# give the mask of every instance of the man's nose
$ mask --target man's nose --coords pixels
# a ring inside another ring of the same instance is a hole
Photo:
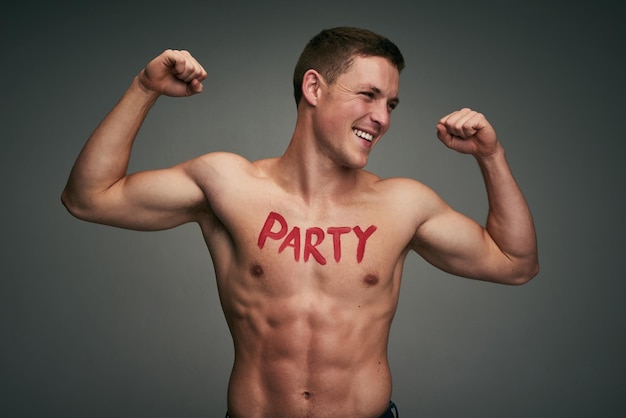
[[[371,115],[372,120],[381,126],[382,130],[385,131],[389,127],[391,114],[389,107],[386,102],[381,100],[374,103]]]

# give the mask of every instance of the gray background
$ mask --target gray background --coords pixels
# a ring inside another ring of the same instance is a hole
[[[232,151],[254,159],[280,154],[289,140],[296,114],[290,87],[293,66],[305,42],[322,28],[343,25],[363,26],[385,34],[401,47],[408,65],[401,78],[401,105],[394,114],[392,128],[371,156],[369,169],[383,176],[413,176],[431,186],[457,209],[483,222],[487,210],[482,182],[474,160],[447,150],[436,140],[434,126],[439,117],[464,105],[483,111],[496,127],[515,173],[534,212],[540,242],[541,274],[525,287],[508,287],[465,280],[440,273],[415,255],[407,259],[399,309],[392,330],[389,353],[394,376],[394,397],[404,417],[559,417],[618,416],[626,389],[624,278],[622,259],[625,247],[623,142],[624,138],[624,15],[608,2],[402,2],[365,0],[353,3],[276,1],[256,2],[24,2],[2,11],[0,107],[2,206],[0,309],[0,415],[10,417],[222,417],[233,349],[217,297],[211,262],[195,224],[164,232],[140,233],[79,222],[64,211],[59,198],[71,165],[86,138],[147,61],[166,48],[189,48],[210,73],[203,95],[188,99],[162,99],[150,115],[134,150],[131,170],[164,167],[212,150]]]

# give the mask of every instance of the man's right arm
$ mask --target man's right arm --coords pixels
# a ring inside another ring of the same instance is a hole
[[[170,228],[193,220],[198,208],[204,205],[206,198],[193,178],[195,159],[167,169],[126,174],[134,140],[147,114],[160,95],[180,97],[193,95],[202,92],[202,82],[206,77],[206,73],[202,67],[188,52],[167,50],[149,63],[134,80],[121,99],[92,134],[78,156],[62,195],[62,202],[74,216],[88,221],[132,229],[149,230]]]

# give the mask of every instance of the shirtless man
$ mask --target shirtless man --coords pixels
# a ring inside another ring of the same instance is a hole
[[[338,28],[321,32],[308,43],[295,69],[294,82],[298,112],[293,136],[282,157],[252,162],[230,153],[210,153],[166,169],[126,174],[133,141],[148,112],[159,96],[189,96],[201,92],[207,72],[188,52],[167,50],[150,62],[135,78],[119,102],[96,129],[77,158],[61,200],[74,216],[89,221],[137,230],[160,230],[191,222],[199,224],[214,263],[220,299],[234,343],[235,359],[228,389],[228,408],[230,417],[390,417],[391,377],[387,357],[388,334],[397,305],[404,260],[411,249],[440,269],[455,275],[506,284],[524,284],[538,273],[536,241],[531,213],[510,171],[496,134],[482,114],[464,108],[442,118],[436,126],[438,138],[449,148],[474,156],[482,170],[488,194],[489,212],[485,228],[449,207],[439,196],[419,182],[405,178],[382,179],[364,170],[370,152],[389,128],[391,112],[398,104],[399,74],[405,64],[398,48],[386,38],[360,29]]]

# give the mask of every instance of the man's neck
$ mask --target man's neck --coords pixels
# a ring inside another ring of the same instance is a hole
[[[275,177],[282,187],[295,195],[301,196],[304,201],[311,201],[322,198],[327,199],[342,197],[354,190],[358,182],[361,173],[361,169],[349,168],[338,164],[320,151],[315,145],[313,138],[298,137],[295,133],[284,154],[278,158],[273,168]]]

